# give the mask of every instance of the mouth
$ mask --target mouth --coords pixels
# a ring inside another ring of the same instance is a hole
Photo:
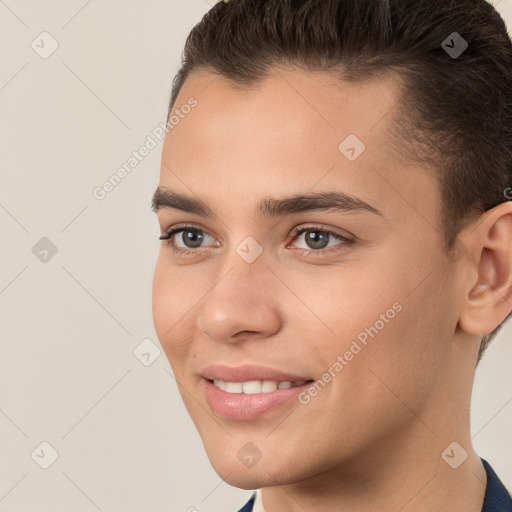
[[[211,379],[202,378],[202,384],[204,396],[212,414],[221,420],[242,421],[253,421],[260,418],[276,418],[276,415],[284,415],[289,407],[303,407],[299,400],[301,393],[305,393],[307,389],[314,381],[310,380],[287,381],[265,380],[255,380],[236,382],[217,379]]]
[[[200,370],[202,392],[211,411],[218,419],[243,421],[252,420],[266,415],[272,411],[274,415],[281,414],[286,407],[300,406],[299,397],[313,381],[307,374],[284,371],[276,367],[248,364],[234,366],[223,364],[213,364]]]

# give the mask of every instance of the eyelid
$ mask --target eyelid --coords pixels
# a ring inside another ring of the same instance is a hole
[[[292,230],[292,238],[294,238],[299,234],[305,231],[318,231],[330,234],[345,240],[350,240],[354,242],[355,236],[347,232],[343,233],[338,232],[335,228],[322,224],[307,223],[303,223]]]
[[[208,232],[201,227],[197,225],[186,223],[182,223],[184,224],[179,224],[171,226],[171,227],[164,231],[164,233],[160,235],[159,239],[164,241],[169,239],[172,235],[178,232],[184,231],[188,229],[197,231],[208,234],[210,236]]]

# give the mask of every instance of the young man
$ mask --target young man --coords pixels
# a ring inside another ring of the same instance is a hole
[[[242,511],[449,512],[512,511],[512,499],[492,468],[473,451],[468,413],[475,368],[487,345],[512,310],[512,46],[503,21],[491,5],[479,0],[233,0],[217,4],[192,31],[186,43],[183,66],[174,82],[159,186],[153,199],[163,238],[154,278],[153,307],[156,331],[174,372],[183,400],[200,434],[213,467],[228,484],[245,489],[259,489]]]

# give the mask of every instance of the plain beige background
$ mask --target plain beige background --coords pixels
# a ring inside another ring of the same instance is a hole
[[[66,1],[0,0],[0,136],[1,146],[0,227],[1,233],[0,268],[0,511],[9,512],[236,511],[251,493],[230,487],[211,468],[194,427],[183,406],[171,370],[155,336],[151,314],[151,279],[159,245],[157,219],[150,210],[150,199],[159,179],[160,143],[101,201],[92,192],[116,172],[165,120],[171,84],[188,31],[211,6],[204,0],[72,0]],[[508,325],[492,345],[477,373],[472,414],[474,442],[479,454],[489,460],[506,484],[512,489],[512,325]],[[496,5],[512,27],[512,0],[499,0]]]

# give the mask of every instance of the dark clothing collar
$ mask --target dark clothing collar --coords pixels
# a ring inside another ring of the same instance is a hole
[[[255,494],[254,492],[250,499],[238,512],[252,512],[256,496],[256,492]]]
[[[512,500],[511,496],[503,484],[487,461],[483,459],[481,459],[487,475],[487,483],[482,512],[512,512]]]

